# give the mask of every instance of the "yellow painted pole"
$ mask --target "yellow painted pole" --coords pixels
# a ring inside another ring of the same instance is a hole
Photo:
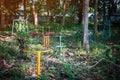
[[[41,51],[37,51],[37,75],[40,76],[41,74],[41,70],[40,63],[41,59],[40,61],[41,57]]]
[[[41,53],[49,52],[50,50],[38,51],[27,51],[26,49],[26,52],[36,52],[37,54],[37,76],[40,76],[41,74],[41,65],[40,67],[41,61]]]

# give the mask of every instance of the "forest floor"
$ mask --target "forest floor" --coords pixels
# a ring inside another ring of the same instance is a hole
[[[43,76],[43,80],[45,79],[52,80],[73,80],[71,79],[80,80],[99,80],[102,78],[95,76],[95,75],[91,73],[92,74],[86,74],[86,71],[84,74],[84,71],[89,70],[89,71],[94,69],[95,68],[91,69],[90,68],[89,63],[91,63],[92,56],[87,56],[83,54],[75,55],[71,52],[74,50],[70,51],[70,54],[67,50],[68,53],[63,54],[60,56],[55,56],[54,54],[44,53],[41,55],[41,75]],[[11,73],[8,72],[12,72],[12,68],[13,70],[17,68],[22,68],[25,75],[25,79],[29,79],[30,78],[34,80],[37,76],[36,74],[37,70],[37,60],[36,60],[37,58],[36,53],[30,53],[30,54],[26,56],[28,57],[20,58],[19,60],[19,58],[9,61],[6,60],[6,64],[8,64],[9,65],[8,69],[5,64],[1,68],[1,72],[3,76],[0,76],[4,79],[7,78],[8,80],[11,76],[12,77]],[[13,72],[12,74],[19,76],[20,75],[16,75],[20,73],[16,73],[17,71]],[[12,66],[10,66],[13,62],[15,64]]]
[[[107,80],[105,79],[113,80],[117,79],[118,80],[120,79],[119,77],[120,69],[119,65],[113,62],[115,59],[112,61],[107,61],[105,58],[106,53],[111,52],[111,48],[109,49],[104,49],[105,44],[101,50],[100,46],[99,48],[91,49],[91,51],[89,52],[85,52],[84,50],[80,49],[81,47],[74,41],[75,37],[70,38],[72,37],[71,36],[67,37],[64,37],[67,35],[63,34],[63,42],[62,40],[63,45],[66,45],[63,49],[62,53],[54,51],[54,45],[49,45],[51,46],[47,48],[42,46],[38,44],[29,44],[29,46],[36,47],[37,45],[37,49],[41,48],[41,50],[48,50],[51,52],[42,53],[41,56],[41,74],[40,76],[41,80]],[[10,37],[8,36],[0,35],[0,40],[2,41],[0,47],[1,52],[0,53],[0,80],[23,80],[34,80],[38,79],[36,74],[37,72],[37,57],[36,52],[20,53],[15,53],[14,50],[10,49],[9,50],[9,46],[11,49],[11,44],[7,44],[6,41],[13,41],[15,37],[11,36]],[[55,39],[51,37],[52,42],[51,43],[51,44],[59,44],[59,37],[55,40]],[[13,46],[12,45],[13,49],[18,49],[18,46]],[[111,60],[114,58],[113,56],[109,55]],[[58,42],[56,43],[54,42],[57,40]],[[41,40],[41,39],[42,38],[38,39]],[[1,50],[4,49],[3,51]],[[7,49],[8,47],[8,51]]]

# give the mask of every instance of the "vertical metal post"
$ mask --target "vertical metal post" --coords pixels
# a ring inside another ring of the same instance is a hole
[[[19,22],[19,27],[20,33],[22,29],[21,26],[21,22]]]
[[[61,45],[61,38],[62,36],[60,34],[60,47]]]
[[[14,28],[14,23],[15,21],[13,19],[12,30],[12,34],[13,36]]]
[[[37,75],[40,76],[41,74],[41,69],[40,65],[41,61],[40,62],[41,58],[41,51],[37,51]]]
[[[60,53],[62,53],[62,46],[61,41],[62,35],[60,35]]]

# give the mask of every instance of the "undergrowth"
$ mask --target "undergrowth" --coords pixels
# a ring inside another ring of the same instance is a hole
[[[101,39],[99,36],[97,40],[93,40],[93,43],[90,43],[90,50],[88,53],[83,50],[82,47],[82,36],[83,34],[81,26],[74,25],[70,30],[69,27],[62,28],[64,27],[60,24],[56,23],[50,23],[48,26],[47,24],[39,25],[38,29],[37,27],[36,30],[37,31],[33,30],[34,28],[35,27],[31,24],[29,24],[30,28],[30,32],[37,32],[36,31],[40,32],[42,31],[42,27],[44,26],[47,32],[49,25],[51,29],[51,31],[54,31],[55,33],[60,32],[64,33],[63,34],[62,40],[62,44],[65,46],[64,49],[65,50],[63,54],[65,55],[68,54],[70,55],[70,53],[74,55],[75,60],[79,59],[79,64],[78,66],[74,66],[78,64],[70,60],[66,60],[66,62],[63,56],[58,53],[53,53],[52,57],[54,57],[58,59],[62,62],[52,66],[53,67],[48,67],[48,71],[50,71],[53,75],[59,79],[78,80],[92,79],[95,80],[119,80],[120,78],[119,76],[120,72],[119,63],[120,65],[120,45],[118,44],[108,45],[103,41],[99,40]],[[17,44],[13,44],[8,42],[0,41],[0,58],[1,60],[4,59],[8,61],[9,63],[9,60],[26,60],[31,61],[31,58],[28,57],[29,54],[25,53],[20,53],[20,50],[21,46],[18,45],[20,45],[25,46],[23,45],[26,44],[28,48],[28,50],[39,50],[43,48],[42,45],[42,39],[44,39],[40,36],[36,38],[34,38],[29,35],[28,35],[24,35],[28,33],[22,33],[24,34],[17,33],[20,34],[16,37],[20,38],[19,37],[23,40],[27,41],[24,43],[24,41],[22,42],[16,41],[19,43]],[[25,77],[25,73],[28,67],[30,67],[31,66],[26,66],[26,64],[21,64],[20,66],[13,68],[7,72],[5,72],[5,74],[0,76],[1,79],[5,79],[3,78],[7,75],[6,74],[10,77],[7,77],[12,80],[23,80]],[[59,35],[56,37],[52,36],[51,39],[51,44],[52,50],[56,44],[59,43]],[[51,75],[49,75],[45,71],[41,74],[40,78],[43,80],[49,80],[50,77],[51,79]],[[57,66],[56,68],[56,65],[60,65],[61,66]],[[65,51],[68,51],[66,54]],[[70,25],[71,24],[67,25],[70,26]],[[35,78],[36,80],[38,79],[36,78]],[[28,38],[23,38],[26,37]],[[86,54],[81,54],[84,53]]]

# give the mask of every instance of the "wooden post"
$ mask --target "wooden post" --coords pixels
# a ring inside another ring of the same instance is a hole
[[[28,1],[24,0],[24,18],[25,20],[27,15],[26,12],[26,6],[27,2]]]
[[[37,51],[37,75],[40,76],[41,74],[41,69],[40,65],[41,61],[41,51]]]
[[[5,13],[1,13],[1,28],[4,29],[5,29]]]

